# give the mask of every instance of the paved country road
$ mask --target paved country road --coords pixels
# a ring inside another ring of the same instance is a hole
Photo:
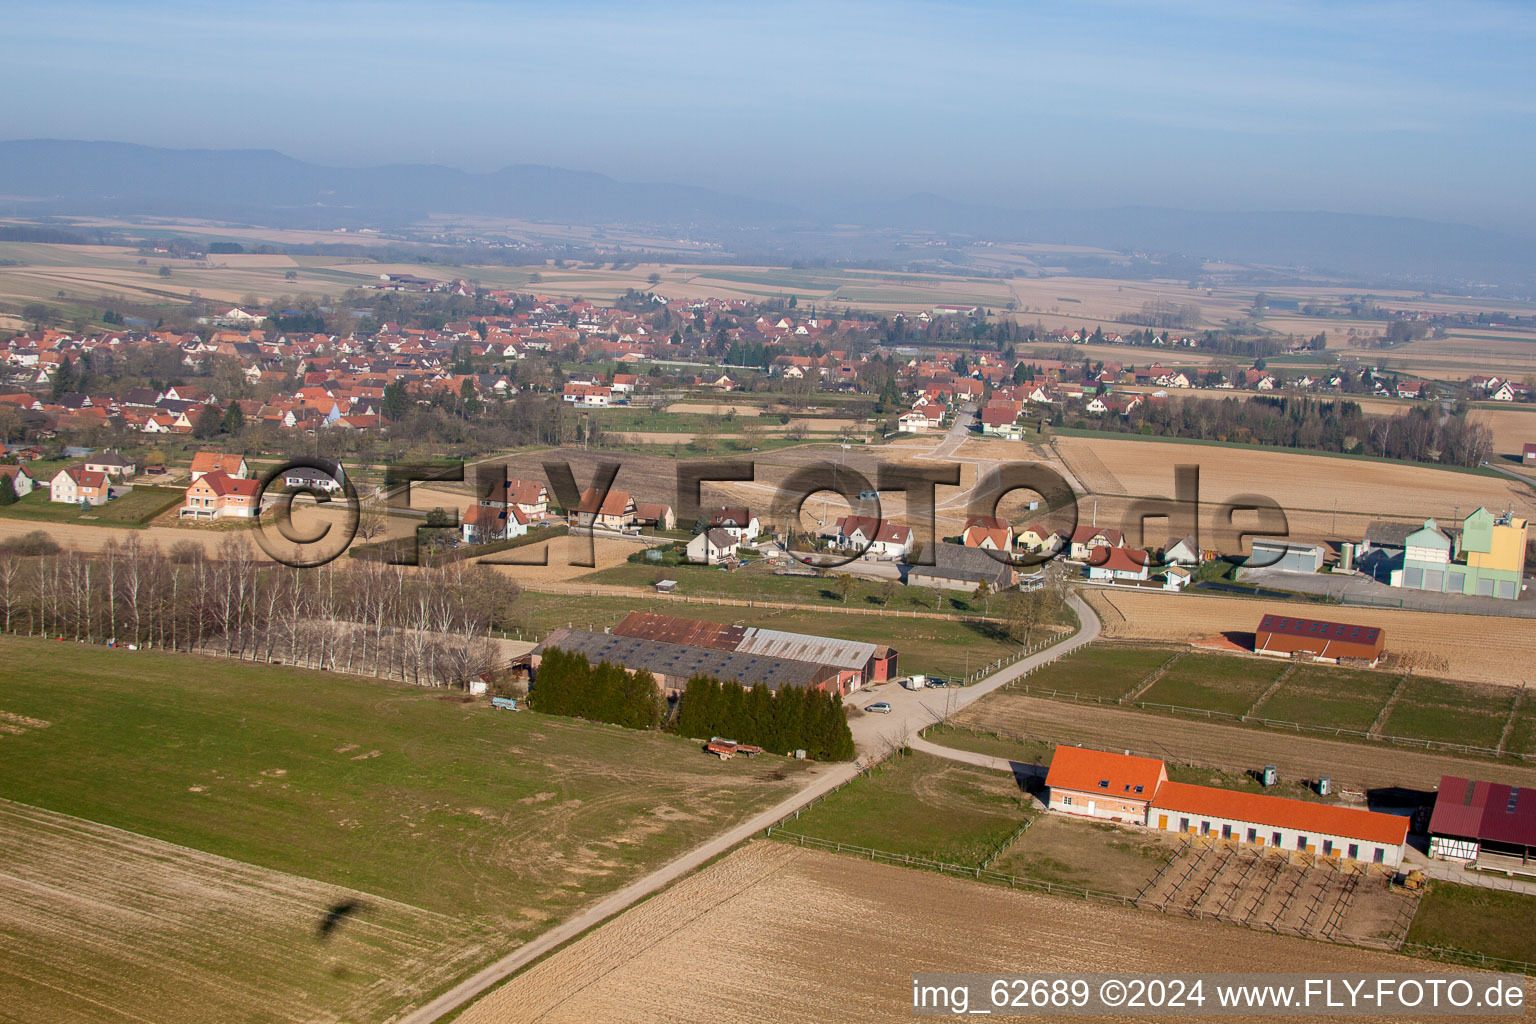
[[[894,705],[888,715],[866,714],[853,719],[851,726],[861,757],[856,763],[815,766],[808,784],[777,804],[607,896],[577,916],[550,929],[399,1020],[398,1024],[429,1024],[480,996],[536,959],[663,888],[773,824],[815,798],[858,775],[863,763],[905,744],[929,746],[915,732],[954,713],[1033,668],[1092,641],[1099,635],[1100,623],[1093,610],[1073,592],[1067,601],[1079,617],[1080,630],[1068,639],[1021,660],[968,687],[910,692],[888,684],[858,693],[860,707],[881,699]]]

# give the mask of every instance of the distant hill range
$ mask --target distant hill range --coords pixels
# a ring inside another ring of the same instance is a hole
[[[111,142],[23,140],[0,142],[0,197],[26,197],[28,201],[0,198],[0,215],[81,214],[205,217],[279,226],[404,226],[429,213],[479,214],[571,225],[626,224],[685,228],[697,237],[717,236],[739,244],[742,231],[794,232],[813,251],[818,230],[845,223],[878,230],[934,231],[994,241],[1049,242],[1370,275],[1497,283],[1536,281],[1536,242],[1484,229],[1410,218],[1319,212],[1210,213],[1152,207],[1073,210],[1010,209],[963,203],[924,193],[893,201],[810,211],[685,185],[622,182],[600,174],[523,164],[480,175],[433,165],[392,165],[353,169],[315,165],[269,150],[174,150]]]

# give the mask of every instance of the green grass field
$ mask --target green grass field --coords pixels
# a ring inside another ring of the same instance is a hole
[[[1364,732],[1370,728],[1397,684],[1400,676],[1382,672],[1303,665],[1297,667],[1276,692],[1254,714],[1265,718],[1319,727],[1332,727]]]
[[[1511,708],[1516,692],[1415,677],[1408,681],[1382,728],[1383,734],[1461,744],[1492,749],[1497,745]]]
[[[720,763],[679,738],[528,713],[499,712],[444,692],[337,675],[178,655],[0,638],[0,712],[50,724],[0,733],[0,797],[495,927],[508,945],[784,795],[803,766],[774,756]]]
[[[1536,916],[1536,897],[1473,886],[1435,882],[1428,888],[1407,934],[1410,942],[1446,947],[1465,952],[1536,964],[1536,929],[1530,926]]]
[[[1196,653],[1183,656],[1138,699],[1149,702],[1215,711],[1242,716],[1286,668],[1286,663],[1242,656]]]
[[[1177,653],[1177,649],[1096,642],[1029,675],[1022,683],[1033,694],[1053,690],[1114,700],[1126,695],[1149,675],[1171,659]]]
[[[792,832],[884,851],[971,866],[990,855],[1033,814],[1025,796],[1011,776],[910,751],[867,776],[861,777],[784,824]]]
[[[1506,751],[1512,753],[1536,753],[1536,701],[1532,700],[1531,694],[1527,693],[1518,710],[1506,744]]]
[[[845,603],[839,591],[835,568],[828,577],[777,575],[764,563],[732,571],[697,565],[662,566],[654,564],[627,563],[581,576],[576,582],[651,587],[659,578],[678,581],[677,593],[698,596],[715,596],[792,603],[813,603],[849,609],[940,612],[982,616],[1000,611],[1000,598],[977,599],[972,592],[905,586],[893,580],[887,590],[885,583],[856,579]]]
[[[82,510],[78,505],[50,502],[47,484],[40,484],[34,491],[11,505],[0,507],[0,514],[13,518],[47,522],[137,528],[145,526],[153,519],[181,502],[184,496],[183,489],[138,485],[128,494],[101,505]]]

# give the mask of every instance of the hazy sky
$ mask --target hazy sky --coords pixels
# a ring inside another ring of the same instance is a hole
[[[321,163],[433,162],[480,171],[519,161],[595,170],[623,179],[678,181],[774,199],[885,198],[920,190],[1017,207],[1095,207],[1139,203],[1207,209],[1325,209],[1399,214],[1536,228],[1531,178],[1536,162],[1536,4],[1225,0],[944,3],[526,3],[426,0],[409,3],[9,1],[0,12],[5,42],[0,70],[0,136],[107,139],[177,147],[268,147]]]

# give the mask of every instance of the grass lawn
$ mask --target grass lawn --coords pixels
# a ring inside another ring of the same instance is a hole
[[[1515,721],[1506,745],[1506,750],[1511,753],[1536,753],[1536,700],[1528,693],[1515,717]]]
[[[720,763],[682,739],[530,713],[506,713],[447,693],[339,675],[167,653],[119,650],[0,637],[0,711],[49,724],[0,732],[0,796],[241,861],[355,889],[497,928],[509,945],[784,795],[803,766],[771,756]]]
[[[1231,655],[1195,653],[1183,656],[1139,699],[1149,702],[1242,715],[1287,667],[1285,662]]]
[[[875,849],[964,865],[978,865],[1032,815],[1025,796],[1010,775],[909,751],[906,755],[855,781],[784,824],[789,831]]]
[[[1177,653],[1176,649],[1107,643],[1094,643],[1027,676],[1020,684],[1034,694],[1054,690],[1114,700],[1126,695],[1150,674],[1158,669]]]
[[[899,651],[898,670],[904,674],[918,673],[957,676],[1016,651],[1017,646],[997,636],[991,627],[958,621],[803,610],[774,610],[665,601],[643,605],[645,611],[717,622],[739,622],[766,628],[886,644]],[[529,626],[540,638],[559,625],[598,630],[615,625],[638,606],[632,597],[576,597],[526,592],[517,599]]]
[[[825,604],[835,608],[939,612],[982,616],[996,611],[1000,599],[976,600],[971,592],[905,586],[893,580],[888,583],[856,579],[846,602],[839,591],[835,569],[826,577],[777,575],[764,563],[755,563],[746,568],[730,571],[686,564],[674,566],[628,563],[580,576],[575,582],[649,587],[662,578],[678,581],[677,593],[698,596],[716,596],[772,602]]]
[[[1515,696],[1515,690],[1475,686],[1432,679],[1412,678],[1408,682],[1383,727],[1384,734],[1489,748],[1496,747]]]
[[[922,733],[925,738],[934,743],[960,750],[967,750],[1029,764],[1049,765],[1054,748],[1052,744],[1039,741],[1014,739],[994,733],[978,731],[942,723],[930,727]]]
[[[1304,665],[1297,668],[1254,714],[1268,719],[1319,727],[1332,727],[1364,732],[1370,728],[1401,677],[1390,673]]]
[[[1142,829],[1133,829],[1108,823],[1080,820],[1057,814],[1042,814],[1007,852],[990,866],[992,870],[1040,881],[1063,884],[1134,897],[1177,852],[1181,844],[1175,839]]]
[[[1413,920],[1408,936],[1409,942],[1448,947],[1466,952],[1536,964],[1536,929],[1530,926],[1536,916],[1536,897],[1474,886],[1435,882],[1430,885]]]
[[[9,506],[0,507],[0,515],[43,522],[72,523],[118,527],[142,527],[154,518],[181,502],[185,493],[183,489],[138,485],[128,494],[101,505],[83,510],[77,505],[49,501],[49,488],[44,484],[36,487],[33,492]]]

